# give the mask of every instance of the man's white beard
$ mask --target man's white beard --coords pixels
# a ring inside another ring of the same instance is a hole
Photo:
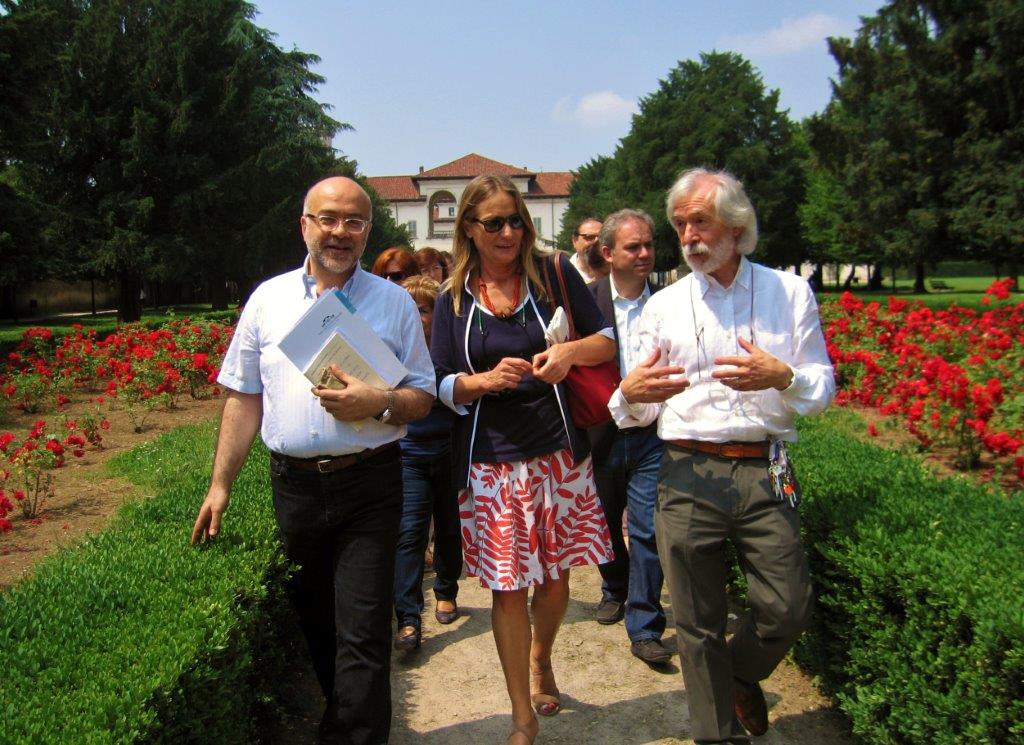
[[[735,240],[725,236],[714,247],[702,242],[695,244],[687,244],[682,247],[684,259],[692,271],[710,275],[717,271],[729,261],[735,248]],[[695,261],[693,257],[706,257],[699,261]]]

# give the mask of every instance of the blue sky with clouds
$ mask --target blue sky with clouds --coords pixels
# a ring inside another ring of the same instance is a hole
[[[472,152],[533,170],[571,170],[600,154],[611,154],[620,138],[626,134],[638,100],[652,91],[680,59],[695,59],[702,51],[736,51],[747,57],[760,72],[767,87],[779,89],[782,104],[796,120],[822,109],[830,98],[829,80],[837,72],[824,40],[829,36],[853,36],[862,16],[872,15],[883,1],[721,0],[717,3],[666,2],[562,2],[523,0],[517,3],[469,2],[342,2],[326,0],[257,0],[257,24],[276,33],[279,46],[315,53],[322,61],[313,69],[327,79],[315,96],[332,107],[332,116],[356,128],[335,137],[335,147],[356,160],[366,175],[400,175],[435,166]]]

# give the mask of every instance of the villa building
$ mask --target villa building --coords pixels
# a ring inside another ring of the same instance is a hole
[[[465,188],[474,177],[486,174],[508,175],[523,195],[536,228],[539,242],[552,247],[562,226],[562,217],[568,205],[570,184],[574,175],[569,172],[537,172],[507,164],[474,154],[469,155],[425,171],[422,166],[415,176],[368,176],[369,183],[382,199],[386,200],[396,222],[407,227],[414,249],[428,246],[447,251],[451,250],[457,204]]]

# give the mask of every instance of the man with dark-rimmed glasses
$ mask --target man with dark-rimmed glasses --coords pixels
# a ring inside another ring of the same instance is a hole
[[[588,250],[597,245],[602,226],[602,221],[595,217],[588,217],[579,222],[572,234],[572,242],[574,253],[569,262],[574,266],[588,284],[596,281],[599,277],[592,269],[587,257]]]
[[[217,381],[227,389],[210,486],[193,528],[192,542],[212,540],[219,532],[232,485],[258,431],[269,450],[273,501],[283,547],[289,560],[298,566],[290,589],[327,704],[320,728],[320,742],[371,745],[388,742],[391,717],[390,673],[390,625],[395,556],[402,502],[399,439],[407,433],[403,423],[424,417],[435,394],[434,374],[415,303],[404,289],[358,267],[371,225],[371,200],[355,181],[336,176],[315,184],[306,195],[299,225],[309,254],[301,267],[261,283],[245,306]],[[393,390],[377,390],[333,367],[332,372],[344,385],[339,388],[312,387],[278,348],[278,343],[322,292],[340,288],[357,310],[410,372]]]

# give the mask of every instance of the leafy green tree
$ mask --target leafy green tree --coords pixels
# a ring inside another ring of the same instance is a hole
[[[1024,103],[1024,11],[1019,0],[984,0],[972,2],[946,0],[920,3],[934,30],[934,43],[940,50],[945,76],[955,81],[957,91],[955,101],[958,117],[954,147],[952,183],[948,193],[951,229],[958,245],[963,246],[965,257],[991,261],[999,274],[1003,268],[1017,282],[1024,250]]]
[[[736,54],[711,52],[700,55],[700,60],[681,61],[654,92],[640,100],[640,111],[633,119],[631,130],[621,141],[609,163],[591,163],[601,187],[586,184],[580,191],[602,212],[629,206],[645,209],[656,219],[657,264],[662,269],[679,265],[678,239],[663,215],[666,190],[684,169],[700,166],[729,170],[742,180],[759,215],[761,260],[777,266],[798,263],[802,257],[797,209],[804,195],[800,148],[794,137],[794,126],[785,111],[779,110],[777,90],[767,91],[759,74],[748,61]],[[570,211],[578,209],[571,198]]]
[[[612,161],[611,157],[602,155],[591,160],[575,171],[570,187],[569,204],[562,218],[562,227],[556,240],[558,249],[572,252],[572,234],[575,228],[583,219],[593,216],[602,218],[625,205],[606,190],[606,176]]]
[[[255,8],[242,0],[213,0],[198,4],[180,0],[100,0],[80,3],[80,18],[66,27],[51,74],[33,81],[28,110],[36,128],[18,153],[30,189],[64,216],[57,238],[65,245],[80,245],[79,266],[119,280],[119,316],[128,321],[139,317],[142,279],[181,279],[205,285],[216,307],[227,304],[229,281],[245,287],[290,244],[282,240],[285,224],[294,229],[294,196],[331,168],[334,158],[328,139],[341,128],[310,95],[322,79],[308,70],[317,58],[296,50],[287,53],[274,45],[271,34],[251,23]],[[13,20],[57,12],[67,4],[55,0],[7,1]]]
[[[924,292],[925,267],[945,258],[980,259],[1007,266],[1016,278],[1024,239],[1024,212],[1020,196],[1024,178],[1024,99],[1019,82],[1024,71],[1024,15],[1017,0],[889,0],[874,17],[865,19],[855,39],[830,39],[831,51],[840,68],[830,108],[809,122],[811,141],[819,160],[839,184],[850,225],[845,238],[853,242],[852,251],[876,261],[915,267],[915,291]]]

